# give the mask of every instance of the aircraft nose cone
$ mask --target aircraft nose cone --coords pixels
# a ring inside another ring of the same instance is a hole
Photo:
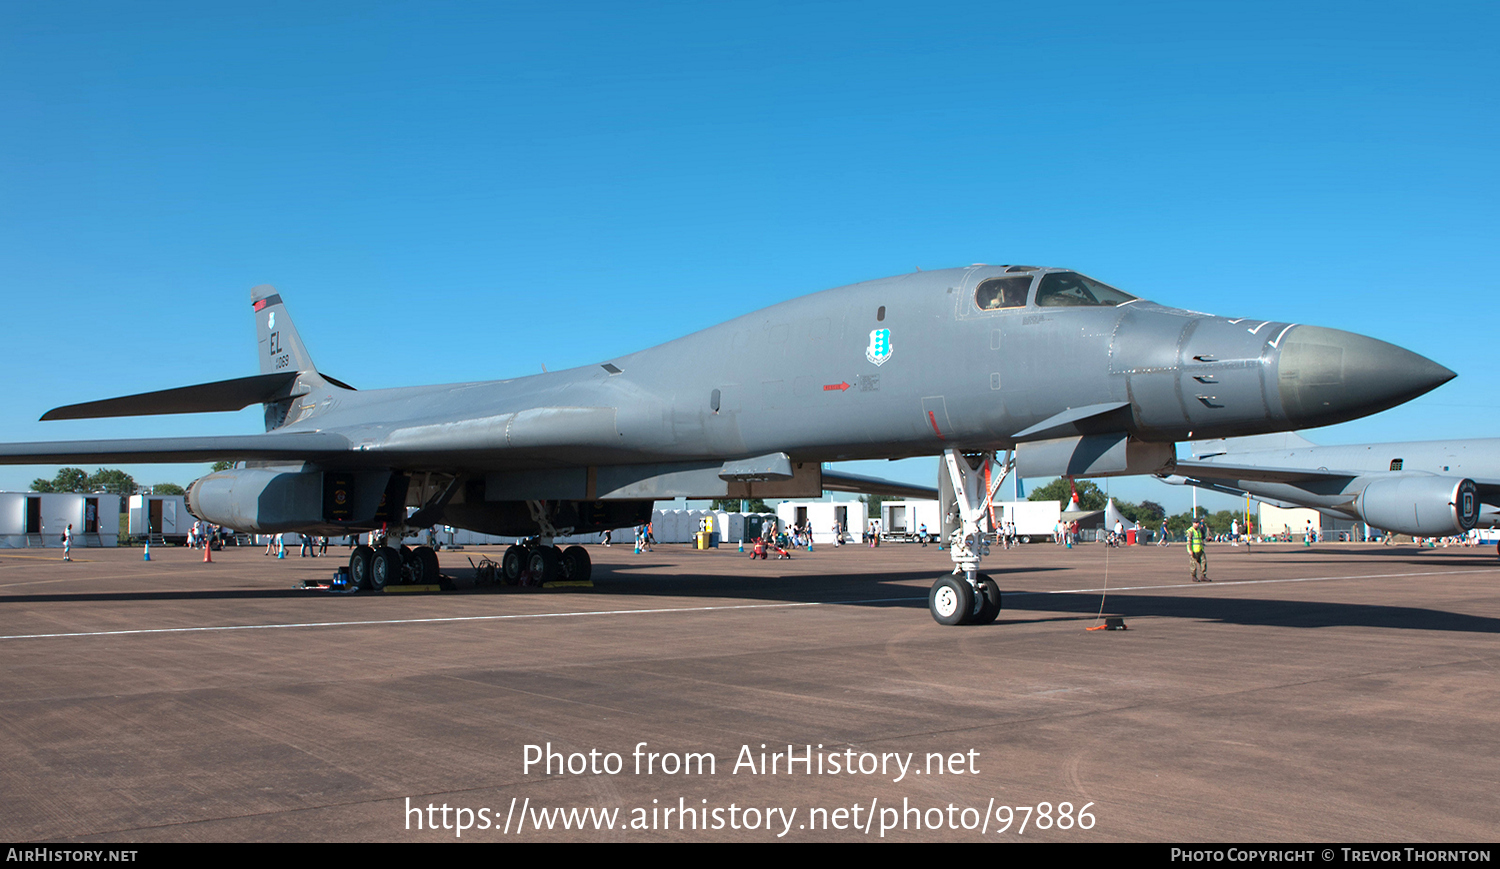
[[[1285,414],[1298,428],[1328,425],[1381,411],[1419,396],[1457,376],[1454,372],[1424,357],[1388,343],[1357,334],[1301,324],[1290,330],[1283,339],[1278,367],[1278,387]]]

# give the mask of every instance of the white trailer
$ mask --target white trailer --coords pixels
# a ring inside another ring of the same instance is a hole
[[[131,495],[128,502],[128,535],[133,538],[150,538],[157,542],[183,544],[187,543],[188,531],[196,520],[187,512],[184,495]]]
[[[1055,531],[1061,515],[1061,503],[1056,501],[1008,501],[995,503],[997,521],[1004,523],[1012,522],[1016,524],[1017,536],[1023,539],[1043,537],[1050,540]]]
[[[74,546],[78,548],[89,546],[116,546],[118,542],[118,521],[120,496],[104,493],[0,493],[0,548],[46,547],[61,548],[62,536],[69,524],[73,526]]]
[[[886,501],[881,503],[881,541],[906,542],[916,542],[924,525],[931,540],[936,541],[941,531],[939,502],[935,500],[913,500],[909,501]]]
[[[843,530],[844,542],[857,542],[866,524],[865,514],[866,506],[862,501],[783,501],[776,506],[776,513],[779,529],[784,532],[796,525],[811,525],[814,544],[834,544],[834,523],[838,523]]]
[[[887,501],[881,504],[883,530],[881,536],[882,541],[903,542],[914,542],[919,539],[921,528],[925,524],[930,540],[936,541],[941,532],[941,514],[938,501],[933,500]],[[1019,538],[1051,538],[1061,513],[1060,503],[1053,501],[998,501],[993,504],[995,521],[1002,524],[1014,522]]]

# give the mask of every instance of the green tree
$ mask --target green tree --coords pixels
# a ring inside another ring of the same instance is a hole
[[[1071,499],[1071,491],[1067,478],[1059,478],[1034,490],[1028,496],[1029,501],[1059,501],[1065,511]],[[1090,480],[1077,480],[1076,485],[1080,507],[1084,511],[1103,510],[1107,499],[1101,489]]]
[[[881,514],[881,506],[885,500],[896,500],[887,496],[877,495],[861,495],[858,500],[866,505],[865,519],[879,519]]]
[[[52,481],[39,478],[33,481],[31,487],[33,491],[44,493],[51,493],[88,492],[93,490],[89,485],[88,475],[81,468],[61,467]]]
[[[228,461],[220,461],[214,463],[211,468],[212,473],[232,469],[235,463]]]
[[[81,491],[102,491],[126,497],[137,493],[138,487],[131,476],[117,469],[105,469],[101,468],[87,478],[87,488]]]
[[[1241,512],[1236,510],[1223,510],[1215,512],[1208,518],[1207,523],[1214,533],[1226,533],[1230,531],[1232,521],[1239,521],[1242,532],[1249,533],[1245,527],[1245,518]]]
[[[167,482],[155,484],[151,488],[151,494],[158,495],[181,495],[185,494],[184,488],[176,484]]]
[[[1193,522],[1191,512],[1186,511],[1167,518],[1168,528],[1175,535],[1182,535]],[[1201,506],[1196,509],[1198,515],[1207,519],[1208,515],[1207,509]],[[1209,527],[1212,534],[1212,525],[1210,521]]]

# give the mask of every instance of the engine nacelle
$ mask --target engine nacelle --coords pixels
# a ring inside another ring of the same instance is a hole
[[[1480,504],[1475,483],[1471,479],[1411,475],[1376,479],[1361,491],[1354,504],[1355,511],[1364,522],[1379,529],[1416,536],[1445,536],[1461,534],[1475,527],[1479,517]]]
[[[300,530],[322,523],[323,474],[314,472],[286,472],[269,469],[239,469],[214,473],[196,480],[188,487],[185,498],[188,511],[196,518],[236,530],[261,533],[275,533],[292,530]]]
[[[404,477],[386,472],[342,472],[300,471],[272,468],[242,468],[213,473],[192,482],[186,491],[186,508],[196,518],[236,530],[259,533],[301,532],[338,534],[387,521],[386,510],[404,517]]]

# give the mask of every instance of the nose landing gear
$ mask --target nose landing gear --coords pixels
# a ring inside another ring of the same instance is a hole
[[[1011,469],[1011,462],[1006,463],[1004,472],[985,485],[986,466],[993,458],[987,454],[965,455],[954,448],[944,452],[943,471],[951,485],[960,527],[950,538],[949,554],[955,565],[953,573],[936,581],[929,592],[929,609],[934,619],[942,625],[980,625],[993,623],[1001,610],[1002,598],[998,585],[987,575],[978,572],[979,564],[990,548],[985,533],[989,519],[989,509],[995,494]]]

